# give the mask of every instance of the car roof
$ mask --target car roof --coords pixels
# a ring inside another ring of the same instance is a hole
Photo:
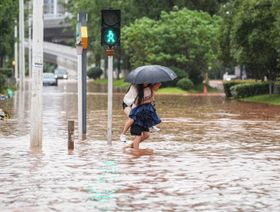
[[[58,68],[54,70],[56,71],[54,72],[67,72],[67,70],[65,69]]]

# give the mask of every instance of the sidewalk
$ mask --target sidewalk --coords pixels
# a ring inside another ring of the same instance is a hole
[[[223,81],[221,80],[209,80],[209,85],[214,88],[217,88],[219,91],[224,92],[223,83]]]
[[[216,93],[210,92],[206,92],[208,93],[193,93],[183,94],[183,96],[225,96],[225,93],[221,92],[214,92]]]

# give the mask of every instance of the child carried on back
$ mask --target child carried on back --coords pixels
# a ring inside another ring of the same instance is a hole
[[[123,109],[127,117],[129,117],[131,110],[140,105],[154,102],[154,92],[160,85],[159,83],[151,84],[143,83],[145,84],[134,85],[132,84],[129,88],[123,99]],[[131,118],[129,118],[126,122],[121,135],[120,134],[120,139],[122,142],[126,142],[126,137],[125,135],[128,130],[132,125],[135,121]],[[152,131],[158,131],[161,129],[159,129],[154,125],[149,127],[151,132]]]

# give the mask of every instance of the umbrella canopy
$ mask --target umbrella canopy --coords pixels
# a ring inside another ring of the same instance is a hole
[[[129,82],[133,84],[154,83],[167,81],[174,80],[177,76],[174,71],[166,67],[158,65],[146,65],[137,68],[130,72],[125,80],[127,82]]]

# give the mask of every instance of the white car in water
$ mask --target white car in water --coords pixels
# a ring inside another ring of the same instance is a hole
[[[58,81],[57,78],[56,78],[54,73],[43,73],[43,83],[44,87],[46,85],[52,85],[56,86],[58,85]]]
[[[68,79],[68,74],[67,70],[59,68],[58,68],[56,69],[55,69],[54,73],[56,78],[59,79]]]

